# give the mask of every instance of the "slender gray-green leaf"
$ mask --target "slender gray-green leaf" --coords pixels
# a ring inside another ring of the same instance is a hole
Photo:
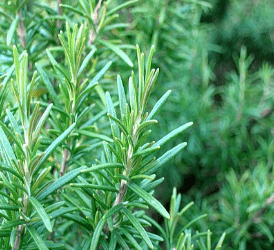
[[[145,80],[147,81],[150,73],[151,68],[152,58],[154,53],[155,47],[156,46],[152,45],[149,55],[146,68],[146,76]]]
[[[9,210],[18,211],[19,210],[19,206],[11,205],[3,203],[0,203],[0,210]]]
[[[124,167],[123,164],[119,163],[107,163],[105,164],[95,165],[89,168],[87,168],[81,171],[84,172],[92,172],[97,171],[102,169],[115,168],[122,168]]]
[[[226,233],[223,233],[216,246],[215,250],[217,250],[221,249],[222,245],[226,235]]]
[[[60,103],[56,93],[51,83],[49,78],[46,73],[41,66],[37,63],[35,65],[39,73],[40,74],[43,81],[50,94],[50,96],[52,99],[54,103],[55,104],[59,107],[63,107],[62,106]]]
[[[47,247],[51,250],[63,250],[65,249],[64,244],[60,243],[55,243],[51,241],[44,241]],[[23,249],[32,250],[37,250],[37,247],[35,243],[30,243],[32,244],[27,245],[26,248]]]
[[[133,183],[128,183],[128,187],[135,193],[148,203],[148,205],[152,206],[155,210],[159,212],[162,216],[168,219],[170,218],[170,216],[166,209],[165,209],[161,203],[150,194],[145,191],[137,185]]]
[[[44,112],[37,125],[35,129],[33,137],[35,142],[35,139],[37,139],[45,122],[49,115],[52,107],[53,105],[54,104],[50,104]]]
[[[164,103],[170,94],[171,92],[171,90],[168,90],[157,102],[154,106],[152,110],[149,114],[147,118],[147,120],[148,120],[152,119],[155,114]]]
[[[108,210],[108,211],[101,219],[98,223],[93,234],[92,238],[91,247],[90,245],[90,250],[96,250],[97,248],[98,243],[101,233],[106,222],[108,218],[112,216],[116,213],[120,211],[124,205],[121,203],[117,205]]]
[[[31,236],[39,249],[40,250],[49,250],[46,245],[42,238],[40,236],[35,229],[30,226],[27,226],[27,228]]]
[[[72,183],[69,185],[73,187],[84,188],[82,189],[87,188],[99,190],[109,191],[113,192],[117,192],[119,191],[115,188],[111,186],[101,185],[88,184],[78,183]]]
[[[37,199],[31,196],[30,195],[29,200],[35,209],[37,213],[41,218],[46,228],[49,232],[52,232],[52,226],[50,220],[50,219],[44,208]]]
[[[138,250],[142,250],[142,249],[135,239],[134,238],[127,230],[122,228],[121,226],[119,229],[125,236],[130,242],[134,247],[134,248]]]
[[[119,96],[120,108],[121,116],[126,116],[126,98],[124,89],[121,77],[120,76],[119,74],[117,77],[118,94]]]
[[[187,123],[181,126],[176,129],[175,129],[169,133],[161,139],[154,144],[153,147],[165,145],[164,144],[167,142],[171,139],[173,138],[188,128],[193,125],[193,122],[188,122],[190,123]]]
[[[120,57],[128,66],[133,67],[133,64],[129,57],[117,46],[108,42],[103,40],[97,39],[98,42],[107,47]]]
[[[139,2],[141,0],[129,0],[131,1],[126,1],[126,2],[121,4],[116,7],[115,7],[109,11],[107,12],[107,16],[111,15],[116,12],[122,9],[133,5]]]
[[[132,77],[130,77],[129,80],[129,90],[130,104],[131,110],[136,112],[137,108],[137,96],[133,83]]]
[[[15,227],[26,223],[25,220],[21,219],[17,219],[15,220],[9,221],[3,224],[1,224],[1,229],[7,229]]]
[[[6,110],[6,111],[12,126],[15,132],[17,132],[20,136],[20,129],[16,120],[12,113],[7,109]]]
[[[96,51],[96,48],[94,48],[94,49],[89,52],[89,53],[85,58],[78,72],[78,76],[80,76],[87,66],[90,61],[90,60]]]
[[[88,85],[88,87],[92,86],[94,84],[99,81],[106,72],[110,67],[112,63],[112,61],[111,61],[107,63],[97,74]]]
[[[109,142],[113,142],[113,140],[109,137],[105,135],[101,134],[88,131],[84,130],[77,130],[76,132],[82,135],[92,138],[96,138]]]
[[[17,177],[22,181],[24,181],[23,177],[24,176],[20,174],[15,170],[14,169],[4,165],[0,162],[0,169],[3,170],[7,171],[11,173],[15,176]]]
[[[85,167],[86,166],[84,166],[77,169],[71,171],[66,174],[60,178],[58,179],[44,190],[38,195],[37,200],[42,200],[54,192],[68,183],[80,174],[81,172]]]
[[[6,153],[9,158],[14,160],[15,162],[16,160],[16,158],[11,146],[6,135],[3,130],[1,126],[0,127],[0,142],[1,140],[0,147],[2,144],[3,148],[2,150],[6,152]]]
[[[10,45],[13,37],[17,29],[18,24],[19,20],[19,18],[17,15],[16,17],[13,21],[7,33],[7,36],[6,41],[8,46]]]
[[[186,144],[188,143],[184,142],[176,146],[170,150],[166,152],[166,153],[156,160],[154,166],[147,171],[146,170],[146,174],[150,175],[159,169],[161,166],[172,158],[179,152],[188,145]]]
[[[129,220],[131,223],[139,233],[143,239],[147,244],[149,247],[149,248],[153,249],[153,245],[148,236],[145,230],[142,226],[138,219],[134,217],[130,211],[126,208],[122,208],[123,211],[125,215]]]
[[[109,92],[106,92],[106,102],[108,110],[108,114],[109,112],[113,117],[117,118],[115,109],[110,95]],[[108,119],[110,120],[110,123],[113,127],[114,136],[118,138],[119,138],[119,134],[120,134],[118,126],[112,119]]]
[[[74,123],[59,136],[56,140],[52,142],[50,146],[46,149],[45,154],[45,155],[37,166],[34,172],[37,172],[38,170],[41,166],[48,158],[53,151],[64,141],[74,128],[76,124],[77,123]]]

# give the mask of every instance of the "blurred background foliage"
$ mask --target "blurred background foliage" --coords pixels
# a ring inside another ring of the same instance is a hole
[[[131,43],[137,43],[148,49],[154,43],[156,47],[155,65],[161,69],[160,80],[161,84],[154,92],[155,98],[168,89],[172,89],[171,100],[158,115],[162,131],[168,131],[181,123],[193,121],[194,125],[180,140],[187,138],[188,148],[176,157],[172,164],[166,165],[159,174],[165,177],[164,185],[158,189],[157,196],[167,203],[174,184],[184,196],[184,202],[195,201],[197,213],[189,212],[188,216],[194,218],[203,213],[208,213],[208,220],[201,220],[197,230],[202,231],[209,227],[216,235],[227,232],[224,249],[269,249],[273,247],[273,206],[272,202],[273,188],[273,107],[274,101],[273,94],[274,10],[273,1],[268,0],[262,1],[217,0],[205,1],[169,1],[151,0],[134,7],[123,16],[133,21],[124,38]]]
[[[153,43],[155,47],[154,67],[160,67],[159,84],[152,95],[151,105],[169,89],[173,89],[169,102],[156,117],[159,122],[159,138],[181,124],[191,121],[195,124],[180,138],[171,142],[175,145],[180,141],[188,141],[188,147],[158,173],[166,179],[155,195],[169,208],[169,201],[174,185],[182,196],[183,206],[193,200],[195,204],[193,209],[185,213],[186,222],[206,213],[207,219],[199,220],[194,229],[201,232],[210,228],[215,235],[221,236],[222,232],[227,233],[223,249],[270,249],[274,247],[273,196],[274,192],[273,177],[273,162],[274,144],[273,140],[274,72],[273,66],[274,50],[274,2],[270,0],[150,0],[137,2],[133,5],[119,11],[119,15],[100,30],[90,47],[96,45],[100,57],[95,57],[89,76],[103,68],[107,61],[112,60],[113,64],[106,75],[104,88],[113,92],[111,81],[118,68],[122,78],[131,72],[131,66],[100,46],[100,39],[109,41],[125,51],[130,58],[135,58],[134,44],[138,44],[147,53]],[[59,19],[56,1],[44,1],[42,4],[29,0],[25,15],[30,19],[26,40],[33,41],[26,43],[31,63],[42,62],[46,72],[50,64],[43,59],[47,52],[39,53],[43,47],[54,46],[53,55],[58,55],[58,45],[54,29],[64,29],[64,20],[59,28],[57,24]],[[69,0],[62,3],[75,6],[75,10],[62,7],[63,17],[67,21],[92,24],[80,13],[89,12],[81,4],[77,5],[77,1]],[[6,68],[12,64],[12,55],[10,49],[6,44],[6,36],[0,36],[0,71],[4,72]],[[0,32],[7,35],[14,20],[12,3],[9,8],[0,10]],[[44,36],[44,43],[35,44],[34,36]],[[41,86],[38,94],[47,99],[46,89]],[[0,117],[4,109],[1,105],[5,94],[0,91]],[[101,100],[97,100],[94,111],[96,115],[96,106],[101,107]],[[115,1],[114,5],[125,1]],[[20,41],[18,35],[13,38]]]

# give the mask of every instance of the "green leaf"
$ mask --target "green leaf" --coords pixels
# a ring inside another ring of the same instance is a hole
[[[34,172],[35,173],[39,170],[41,166],[48,158],[53,151],[64,141],[74,128],[76,124],[77,123],[74,123],[59,136],[56,140],[52,142],[50,146],[46,149],[45,154],[45,155],[37,166]]]
[[[42,238],[39,235],[35,229],[30,226],[26,226],[31,236],[39,249],[40,250],[49,250],[46,245]]]
[[[154,53],[155,47],[153,44],[150,50],[150,52],[148,58],[146,69],[146,74],[145,81],[147,82],[150,72],[151,68],[152,58]]]
[[[16,17],[11,24],[11,25],[7,33],[7,36],[6,41],[8,46],[10,45],[13,37],[16,31],[18,25],[19,19],[19,18],[17,15]]]
[[[117,118],[114,106],[110,95],[109,92],[106,92],[106,102],[108,110],[108,113],[112,115],[113,117]],[[118,126],[112,119],[108,119],[110,120],[110,123],[113,129],[113,136],[119,138],[120,131],[119,130]]]
[[[108,136],[97,133],[90,132],[85,130],[78,130],[75,132],[85,136],[92,138],[96,138],[109,142],[113,142],[113,140],[109,137]]]
[[[151,195],[145,191],[137,185],[133,183],[128,183],[128,187],[135,193],[148,203],[148,205],[152,206],[155,210],[159,212],[162,216],[168,219],[170,219],[170,216],[166,209],[164,208],[162,204]]]
[[[40,74],[43,81],[50,94],[50,96],[52,99],[54,103],[55,104],[59,107],[61,108],[62,106],[59,101],[58,97],[51,83],[49,78],[46,73],[40,65],[41,64],[35,63],[35,65],[39,73]]]
[[[3,130],[1,126],[0,127],[0,146],[2,146],[2,150],[6,152],[6,153],[9,158],[14,160],[15,162],[16,160],[16,158],[11,146],[6,135]]]
[[[226,235],[226,233],[223,233],[216,246],[215,250],[217,250],[221,249],[222,245]]]
[[[15,220],[9,221],[3,224],[1,224],[1,229],[7,229],[15,227],[20,225],[25,224],[25,221],[21,219],[17,219]]]
[[[58,179],[44,190],[38,195],[37,200],[42,200],[54,192],[68,183],[80,174],[81,172],[85,167],[86,166],[84,166],[77,169],[71,171],[60,178]]]
[[[97,39],[98,42],[107,47],[120,57],[128,66],[133,67],[133,64],[129,57],[117,46],[108,42],[103,40]]]
[[[161,146],[156,146],[158,147],[152,147],[142,150],[138,151],[132,155],[135,157],[140,156],[140,155],[144,156],[148,154],[151,154],[161,148],[159,147]]]
[[[124,89],[121,77],[120,76],[119,74],[117,77],[118,94],[119,96],[120,107],[121,117],[126,116],[126,98]]]
[[[193,122],[188,122],[190,123],[187,123],[172,131],[165,136],[154,144],[153,147],[165,145],[164,144],[167,142],[171,139],[178,135],[178,134],[182,132],[188,128],[193,125]]]
[[[47,247],[51,250],[63,250],[65,249],[64,244],[60,243],[54,243],[51,241],[44,241]],[[37,250],[37,247],[35,243],[31,243],[24,248],[24,249],[29,250]]]
[[[115,192],[117,192],[119,191],[115,188],[110,186],[100,185],[89,184],[77,183],[72,183],[69,185],[73,187],[84,188],[88,188],[100,190]]]
[[[31,197],[28,198],[31,203],[44,223],[45,226],[49,232],[52,232],[52,226],[48,215],[43,207],[36,198],[35,198],[31,196]]]
[[[134,238],[127,230],[122,228],[121,226],[119,229],[125,236],[130,242],[134,247],[134,249],[141,250],[142,250],[142,249],[135,239]]]
[[[126,3],[121,4],[107,12],[107,16],[108,16],[122,9],[133,5],[139,2],[141,0],[131,0],[129,1],[124,2]]]
[[[17,132],[20,136],[21,131],[20,133],[20,129],[16,120],[12,113],[7,109],[6,110],[6,111],[12,126],[15,132]]]
[[[3,165],[0,161],[0,169],[3,170],[4,170],[11,173],[15,176],[19,178],[22,182],[24,181],[23,176],[20,175],[17,171],[12,168],[8,168],[10,167]]]
[[[9,210],[18,211],[19,210],[19,206],[10,205],[8,204],[0,203],[0,211],[1,209],[4,210]]]
[[[98,243],[101,233],[106,222],[108,218],[112,216],[116,213],[120,211],[124,205],[121,203],[117,205],[108,210],[108,211],[101,219],[98,223],[93,234],[90,250],[96,250],[97,248]]]
[[[92,86],[94,84],[99,81],[106,72],[110,67],[112,65],[112,61],[109,62],[100,70],[88,85],[88,87]]]
[[[40,134],[41,130],[49,115],[52,107],[53,105],[54,104],[50,104],[44,112],[37,125],[34,132],[33,137],[33,139],[35,142]]]
[[[129,210],[125,208],[122,208],[122,212],[123,211],[125,215],[136,229],[139,233],[144,241],[146,242],[149,247],[149,248],[153,249],[153,247],[152,243],[149,238],[145,230],[140,223],[137,218],[135,218]]]
[[[152,110],[148,116],[146,120],[148,120],[152,119],[155,114],[160,108],[164,103],[170,94],[171,92],[171,90],[168,90],[157,102],[154,106]]]
[[[95,165],[89,168],[83,170],[80,172],[92,172],[97,171],[102,169],[115,168],[124,168],[123,164],[119,163],[107,163],[105,164]]]
[[[147,175],[149,175],[153,173],[158,170],[161,166],[172,158],[179,152],[188,145],[186,144],[188,143],[184,142],[176,146],[170,150],[168,151],[154,162],[155,164],[149,169],[145,171]]]
[[[79,77],[85,69],[90,62],[90,60],[96,51],[96,47],[95,49],[91,50],[89,53],[85,58],[78,72],[78,75],[77,76]]]

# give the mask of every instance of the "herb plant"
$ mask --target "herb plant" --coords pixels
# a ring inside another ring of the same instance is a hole
[[[154,173],[186,146],[187,142],[181,142],[177,145],[163,150],[159,149],[190,126],[193,122],[188,122],[169,132],[155,142],[152,130],[156,128],[158,121],[153,118],[171,94],[170,89],[147,109],[153,89],[159,74],[159,69],[152,69],[153,45],[146,59],[140,48],[128,44],[120,45],[115,39],[115,29],[128,27],[114,21],[119,18],[117,12],[136,4],[136,0],[121,4],[114,1],[83,1],[60,3],[55,9],[46,3],[36,3],[32,1],[11,1],[1,5],[1,26],[6,35],[1,56],[1,61],[0,112],[0,249],[91,249],[178,249],[211,249],[211,231],[192,234],[190,228],[192,224],[206,216],[198,217],[182,227],[180,221],[184,213],[193,203],[181,208],[181,196],[174,191],[169,212],[154,196],[154,188],[163,182],[163,178],[157,179]],[[165,219],[164,226],[152,219],[146,211],[151,207]],[[123,67],[131,68],[138,64],[138,72],[132,71],[127,84],[122,83],[126,71]],[[135,64],[123,50],[137,50],[137,59]],[[214,249],[220,249],[224,239],[223,235]],[[116,71],[124,75],[117,75],[117,84],[113,84]],[[161,157],[156,157],[156,151],[161,151]],[[109,70],[113,64],[113,72]]]

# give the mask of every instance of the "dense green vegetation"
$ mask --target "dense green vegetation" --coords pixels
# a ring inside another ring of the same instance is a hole
[[[274,10],[273,1],[228,0],[186,1],[167,0],[131,1],[62,0],[54,1],[13,0],[0,4],[0,241],[1,249],[158,249],[247,249],[273,249],[274,235],[273,206],[274,202],[273,167],[274,145],[273,141],[274,69],[272,64],[274,55],[273,24]]]

